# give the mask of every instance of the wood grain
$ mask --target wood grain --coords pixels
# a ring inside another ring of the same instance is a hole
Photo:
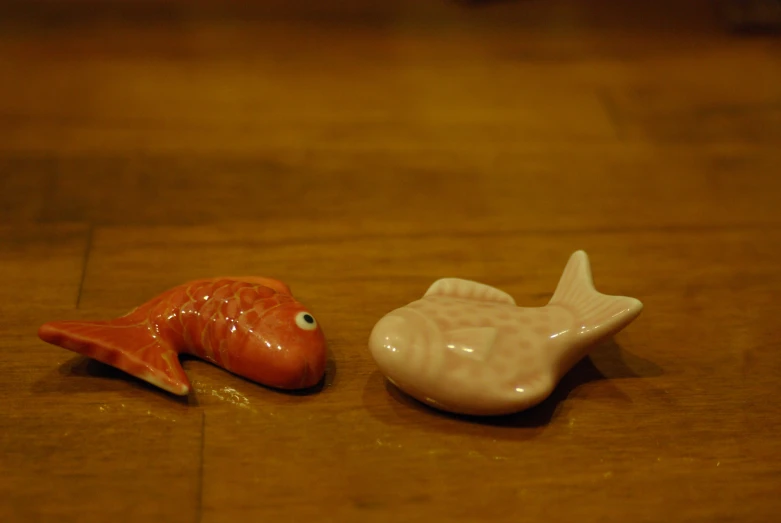
[[[325,2],[37,1],[0,4],[0,273],[5,283],[0,289],[0,521],[17,521],[453,521],[768,522],[777,520],[781,482],[781,340],[778,324],[781,308],[781,46],[775,35],[736,35],[709,2],[527,1],[481,2]],[[571,251],[589,251],[598,289],[640,298],[646,307],[638,321],[577,365],[543,404],[519,415],[481,420],[440,414],[411,400],[385,382],[370,358],[366,343],[374,322],[387,311],[419,297],[435,278],[458,275],[498,286],[526,305],[546,304]],[[186,399],[174,398],[134,378],[36,339],[37,326],[51,319],[110,318],[179,283],[204,276],[245,274],[279,277],[315,312],[329,339],[330,362],[324,386],[309,394],[279,394],[191,358],[183,363],[195,389]]]

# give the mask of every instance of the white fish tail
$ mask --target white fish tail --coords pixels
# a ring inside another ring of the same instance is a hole
[[[577,251],[570,258],[565,268],[558,285],[548,305],[559,305],[567,308],[573,313],[578,324],[573,334],[580,338],[578,345],[589,344],[613,335],[623,329],[639,315],[643,307],[641,301],[630,297],[606,295],[598,292],[594,286],[588,256],[584,251]]]

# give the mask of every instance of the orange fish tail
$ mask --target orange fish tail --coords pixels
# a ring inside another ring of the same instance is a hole
[[[145,324],[125,318],[106,321],[62,321],[46,323],[39,328],[38,335],[43,341],[89,357],[128,373],[151,384],[178,395],[188,395],[190,388],[190,383],[178,359],[178,355],[169,344],[152,334]]]
[[[578,326],[574,333],[585,345],[613,335],[621,330],[634,320],[642,312],[643,305],[639,300],[630,297],[605,295],[597,291],[594,286],[588,257],[584,251],[577,251],[570,257],[549,305],[560,305],[570,310],[575,316]]]

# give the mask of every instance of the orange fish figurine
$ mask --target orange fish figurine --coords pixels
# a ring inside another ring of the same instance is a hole
[[[193,281],[167,291],[121,317],[106,321],[61,321],[46,323],[40,327],[38,335],[44,341],[87,356],[122,370],[153,385],[177,395],[188,395],[191,385],[178,359],[180,353],[191,354],[254,382],[278,389],[306,389],[319,383],[325,373],[327,354],[325,336],[313,315],[293,297],[287,285],[275,279],[250,277],[246,278],[218,278]]]
[[[644,306],[635,298],[601,294],[594,288],[588,258],[585,252],[579,251],[571,256],[551,300],[544,308],[519,308],[511,296],[500,290],[481,283],[452,278],[441,279],[433,283],[423,298],[390,312],[377,322],[370,335],[369,348],[381,372],[400,389],[417,399],[441,410],[470,415],[500,415],[514,413],[538,404],[550,395],[560,378],[599,341],[620,331],[639,315]]]

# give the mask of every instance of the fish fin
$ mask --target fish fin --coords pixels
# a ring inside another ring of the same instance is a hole
[[[569,308],[575,315],[580,327],[574,334],[582,338],[583,342],[589,343],[614,334],[623,329],[637,317],[644,307],[639,300],[630,297],[606,295],[598,292],[594,286],[588,256],[584,251],[577,251],[570,258],[548,305],[559,305]]]
[[[166,343],[159,338],[152,335],[146,325],[129,321],[129,316],[108,321],[61,321],[46,323],[39,328],[38,335],[43,341],[89,357],[116,368],[174,394],[185,395],[189,394],[190,383],[178,359],[178,354]]]
[[[497,329],[493,327],[470,327],[449,331],[446,336],[447,344],[448,348],[461,355],[481,360],[485,360],[494,344],[497,334]]]
[[[502,303],[512,305],[516,304],[512,296],[503,291],[488,285],[477,282],[455,278],[444,278],[438,280],[431,285],[423,297],[438,295],[455,297],[480,301]]]

